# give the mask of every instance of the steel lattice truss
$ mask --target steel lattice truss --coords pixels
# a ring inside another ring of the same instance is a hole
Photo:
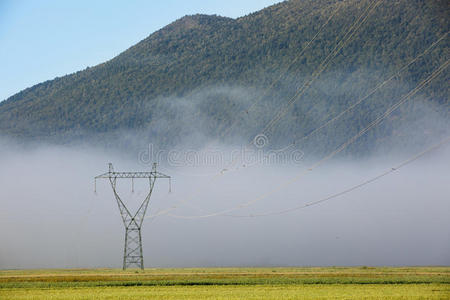
[[[125,228],[125,242],[123,262],[123,268],[124,270],[130,267],[138,267],[144,270],[141,229],[156,179],[159,178],[165,178],[170,180],[170,176],[164,174],[156,171],[156,164],[153,164],[152,172],[114,172],[113,166],[110,162],[108,172],[95,177],[95,181],[98,179],[109,179]],[[117,179],[137,179],[135,178],[148,179],[149,181],[149,189],[148,194],[135,214],[132,214],[128,209],[118,194],[116,187]]]

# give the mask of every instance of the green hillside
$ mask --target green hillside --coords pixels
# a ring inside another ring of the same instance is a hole
[[[266,134],[272,145],[286,145],[304,136],[366,95],[379,84],[401,70],[399,74],[362,103],[336,121],[317,132],[299,147],[321,152],[333,149],[365,127],[449,59],[449,37],[450,5],[449,1],[417,0],[362,1],[354,0],[293,0],[278,4],[238,19],[203,15],[186,16],[156,32],[111,60],[91,68],[33,86],[0,103],[0,135],[22,140],[35,140],[61,144],[89,141],[119,147],[140,147],[150,142],[162,147],[184,144],[200,145],[215,139],[228,143],[238,144],[249,140],[258,133],[285,107],[285,112]],[[407,143],[413,136],[426,143],[431,136],[448,133],[449,109],[449,72],[448,67],[397,110],[384,122],[359,140],[349,151],[361,154],[384,142],[394,141],[400,145]],[[442,37],[441,41],[411,64],[401,69]],[[294,96],[308,81],[312,81],[299,97]],[[318,75],[324,62],[328,62]],[[286,106],[293,99],[292,105]]]

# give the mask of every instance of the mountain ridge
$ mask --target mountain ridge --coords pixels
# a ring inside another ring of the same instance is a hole
[[[201,120],[206,126],[194,125],[196,129],[209,128],[206,138],[218,138],[220,130],[235,123],[240,124],[235,131],[250,138],[289,100],[342,38],[346,31],[373,2],[352,0],[346,1],[321,0],[317,1],[286,1],[237,19],[217,16],[199,15],[185,16],[157,31],[112,59],[91,68],[38,84],[15,95],[0,103],[0,134],[17,138],[42,139],[64,144],[75,136],[82,139],[90,135],[106,135],[118,131],[129,130],[144,131],[145,141],[155,140],[163,145],[160,135],[172,135],[175,141],[186,134],[179,129]],[[449,5],[442,1],[384,1],[374,11],[349,43],[338,52],[327,69],[280,123],[274,134],[282,142],[298,132],[308,132],[328,113],[337,113],[367,91],[386,74],[391,74],[420,53],[449,30]],[[348,117],[338,129],[358,130],[370,121],[373,111],[380,111],[409,88],[424,78],[448,57],[448,37],[428,55],[416,63],[396,81],[399,87],[386,89],[383,96],[357,111],[361,116]],[[420,95],[448,111],[448,70]],[[183,124],[171,124],[173,128],[163,132],[151,128],[161,115],[185,120]],[[207,90],[219,86],[226,86],[238,90],[247,89],[252,92],[240,97],[228,95],[222,90],[201,100]],[[189,103],[196,103],[198,109],[189,116],[172,106],[181,99],[191,99]],[[261,103],[251,113],[248,121],[244,112],[254,101]],[[374,141],[392,133],[388,128],[382,128],[375,135]],[[336,14],[312,43],[307,45],[335,11]],[[328,129],[318,141],[322,141],[335,130]]]

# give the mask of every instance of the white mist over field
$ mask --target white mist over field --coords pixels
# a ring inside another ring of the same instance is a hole
[[[172,176],[172,193],[168,193],[168,180],[158,180],[152,196],[148,216],[143,226],[144,259],[146,267],[241,266],[414,265],[450,265],[450,259],[450,184],[450,148],[446,146],[430,153],[411,164],[371,184],[329,201],[285,214],[262,217],[241,217],[247,215],[283,210],[323,198],[358,184],[389,169],[407,158],[402,156],[380,157],[356,161],[333,159],[289,184],[296,177],[308,167],[308,163],[266,164],[225,169],[222,165],[196,166],[171,166],[164,164],[157,170]],[[124,228],[108,180],[99,180],[94,194],[94,176],[107,172],[107,162],[113,162],[116,171],[147,171],[151,168],[137,158],[132,159],[86,147],[37,147],[28,150],[3,143],[0,159],[0,197],[1,201],[0,222],[0,268],[42,268],[121,267],[124,241]],[[136,181],[135,192],[131,194],[131,181],[119,181],[119,191],[125,201],[134,211],[145,196],[146,183]],[[174,217],[206,215],[224,210],[228,216],[186,219]]]

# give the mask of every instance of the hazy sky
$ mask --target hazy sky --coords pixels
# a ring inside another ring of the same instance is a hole
[[[77,71],[100,63],[110,59],[164,26],[185,15],[198,13],[237,17],[245,15],[281,1],[277,0],[229,0],[225,1],[213,0],[196,0],[108,1],[104,0],[92,1],[83,0],[71,1],[41,0],[0,0],[0,101],[32,85]]]

